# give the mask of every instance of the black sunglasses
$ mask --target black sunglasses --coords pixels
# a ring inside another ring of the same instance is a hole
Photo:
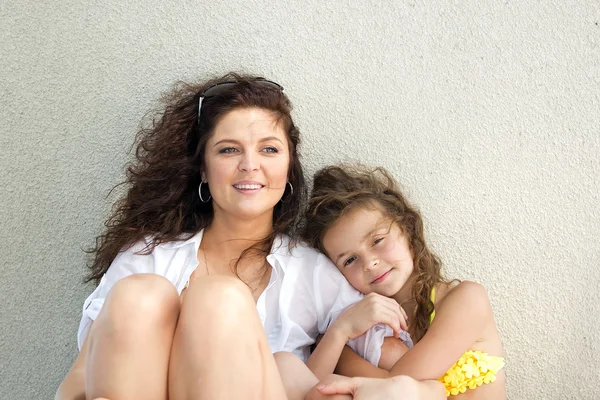
[[[227,82],[221,82],[213,85],[209,87],[202,91],[199,98],[198,111],[198,125],[200,122],[200,116],[202,105],[204,99],[216,96],[222,93],[240,83],[236,81],[229,81]],[[271,81],[264,78],[257,78],[252,81],[253,82],[268,89],[270,89],[278,91],[283,92],[284,88],[276,82]]]

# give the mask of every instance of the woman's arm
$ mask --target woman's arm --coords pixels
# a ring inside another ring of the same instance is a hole
[[[86,400],[85,389],[85,368],[89,343],[89,333],[74,363],[62,382],[61,383],[58,388],[55,396],[55,400]]]
[[[445,390],[443,386],[440,382],[431,380],[421,382],[406,376],[399,376],[386,379],[362,378],[359,377],[351,378],[336,376],[330,376],[318,385],[317,389],[320,393],[329,395],[338,394],[350,394],[356,400],[439,400],[446,399]]]
[[[396,362],[390,371],[391,375],[408,375],[418,380],[437,379],[441,376],[477,341],[483,337],[485,329],[493,323],[493,316],[487,293],[484,287],[477,283],[464,281],[451,290],[436,304],[436,315],[434,321],[425,335],[415,346]]]

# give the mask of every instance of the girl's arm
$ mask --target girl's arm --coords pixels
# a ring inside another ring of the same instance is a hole
[[[464,281],[448,292],[436,305],[436,312],[434,320],[424,337],[409,351],[397,361],[390,371],[390,375],[408,375],[418,380],[436,379],[443,375],[472,345],[483,337],[485,329],[493,323],[493,316],[487,293],[484,287],[477,283]]]
[[[344,347],[349,337],[336,327],[334,323],[326,332],[317,345],[315,349],[306,361],[306,365],[319,380],[327,376],[333,372]]]
[[[387,338],[382,347],[382,355],[379,367],[364,362],[361,357],[349,348],[344,348],[335,372],[347,376],[358,376],[378,378],[393,376],[406,375],[418,380],[435,380],[442,376],[460,357],[467,350],[482,336],[485,329],[494,320],[488,297],[484,287],[477,283],[464,281],[448,292],[448,294],[436,304],[436,315],[434,321],[424,337],[410,350],[403,355],[398,347],[401,341],[391,338]],[[393,359],[397,360],[388,372],[387,368],[383,369],[384,359]]]
[[[336,369],[336,373],[342,375],[352,377],[360,377],[385,378],[390,376],[389,370],[391,370],[394,365],[409,349],[401,340],[393,337],[386,337],[381,348],[381,354],[378,367],[366,361],[350,348],[346,346],[343,351]]]
[[[389,371],[378,367],[372,364],[353,351],[350,347],[346,346],[343,351],[334,373],[349,377],[387,378],[391,376]]]
[[[366,296],[359,302],[342,313],[338,319],[332,323],[306,363],[309,368],[319,380],[333,372],[345,346],[348,341],[363,334],[376,324],[383,323],[392,327],[394,333],[407,328],[405,318],[398,304],[393,300],[377,294],[373,293]],[[357,356],[365,367],[372,365],[368,362]],[[349,348],[349,352],[355,353]]]

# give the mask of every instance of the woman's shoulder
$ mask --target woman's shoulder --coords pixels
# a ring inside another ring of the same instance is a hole
[[[165,240],[161,239],[155,234],[149,234],[137,241],[123,248],[122,251],[139,254],[148,254],[157,251],[170,251],[188,246],[195,247],[195,245],[199,245],[202,237],[202,231],[195,233],[189,233],[178,235],[175,239]]]
[[[293,239],[289,236],[285,234],[281,234],[276,237],[272,247],[271,254],[293,258],[308,259],[314,259],[324,256],[319,251],[309,246],[303,241],[299,239]]]
[[[300,240],[294,240],[286,235],[280,235],[273,247],[271,254],[275,255],[280,262],[288,268],[296,268],[304,274],[318,274],[324,278],[329,277],[338,280],[345,280],[341,274],[333,264],[324,254]]]
[[[164,241],[157,239],[155,235],[147,235],[137,241],[123,247],[119,253],[112,262],[112,266],[127,264],[135,265],[138,272],[151,272],[165,263],[170,264],[178,253],[177,259],[182,259],[181,254],[187,257],[195,254],[199,245],[199,241],[198,234],[180,236],[176,240]]]

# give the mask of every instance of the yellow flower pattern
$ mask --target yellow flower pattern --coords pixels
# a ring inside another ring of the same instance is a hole
[[[463,393],[468,389],[473,389],[484,384],[493,383],[496,379],[496,374],[504,365],[504,359],[501,357],[491,356],[486,353],[479,351],[470,351],[464,353],[462,357],[439,379],[444,385],[446,389],[446,397],[457,395]]]
[[[484,352],[477,350],[476,351],[468,350],[439,380],[445,385],[447,397],[465,393],[467,389],[474,389],[481,385],[491,383],[495,381],[497,372],[504,367],[504,358],[496,356],[491,356]],[[432,289],[430,296],[431,302],[435,304],[435,288]],[[435,309],[430,316],[430,323],[432,323],[435,316]]]

